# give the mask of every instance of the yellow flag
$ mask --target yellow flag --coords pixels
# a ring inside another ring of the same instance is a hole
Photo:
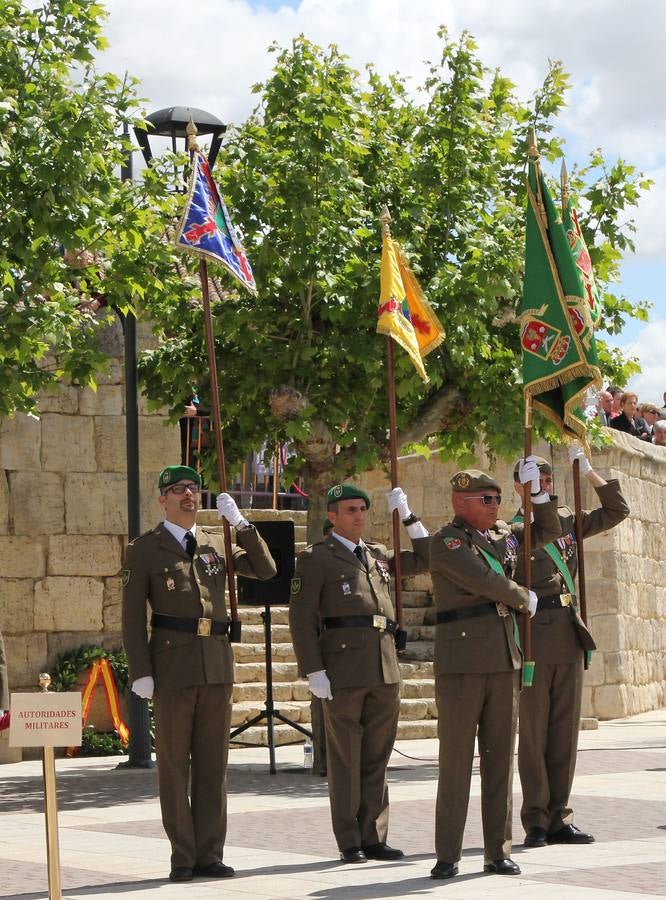
[[[422,379],[427,383],[429,379],[425,371],[422,358],[444,340],[444,330],[421,289],[415,276],[403,258],[399,247],[389,236],[384,235],[381,268],[381,288],[378,315],[377,332],[391,337],[406,351]]]

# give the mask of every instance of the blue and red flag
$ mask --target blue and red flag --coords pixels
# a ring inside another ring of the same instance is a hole
[[[189,250],[219,262],[253,294],[258,294],[251,267],[214,180],[208,163],[204,155],[197,150],[192,155],[192,169],[186,206],[174,242],[179,249]]]

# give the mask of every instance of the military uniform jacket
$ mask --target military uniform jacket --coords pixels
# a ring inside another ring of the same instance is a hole
[[[153,613],[192,619],[206,617],[223,622],[228,620],[225,599],[224,535],[221,530],[196,527],[197,548],[193,560],[168,530],[162,524],[133,541],[127,546],[123,579],[123,638],[128,660],[131,681],[146,676],[153,676],[157,690],[179,688],[208,683],[233,683],[233,654],[227,635],[211,635],[207,637],[155,627],[149,639],[147,628],[148,614],[146,600]],[[237,544],[233,551],[234,567],[240,575],[266,580],[276,575],[275,563],[265,543],[253,526],[235,531]]]
[[[581,650],[592,650],[596,648],[593,638],[579,615],[576,601],[568,607],[538,609],[532,621],[532,646],[535,660],[551,664],[576,662],[580,657]],[[629,509],[621,493],[619,482],[614,479],[595,489],[601,502],[601,508],[583,512],[582,532],[585,539],[614,527],[628,515]],[[540,599],[569,592],[568,588],[554,561],[544,549],[540,548],[531,553],[531,587]],[[558,507],[562,536],[555,541],[558,552],[563,558],[574,582],[577,574],[577,549],[575,533],[575,514],[567,507]],[[524,558],[520,555],[516,571],[516,580],[524,585]]]
[[[308,547],[298,556],[290,601],[290,627],[300,673],[304,676],[316,671],[326,670],[334,692],[337,688],[368,687],[384,683],[398,683],[400,679],[394,635],[371,627],[348,627],[325,629],[322,625],[323,618],[364,615],[383,615],[395,621],[395,612],[390,591],[393,553],[380,543],[364,542],[367,549],[368,571],[351,551],[334,537],[330,537]],[[401,574],[410,575],[427,570],[429,536],[412,541],[414,552],[401,551]]]
[[[523,613],[528,609],[528,591],[511,579],[524,529],[520,522],[509,525],[499,520],[489,532],[489,540],[457,516],[431,538],[430,565],[437,611],[444,612],[498,603],[497,613],[439,623],[436,628],[434,670],[436,675],[466,673],[477,674],[509,671],[520,668],[522,663],[521,651],[516,640],[514,619],[507,608]],[[560,536],[561,528],[555,501],[534,505],[533,541],[538,547]],[[503,566],[506,576],[494,571],[482,553],[482,549],[493,555]]]

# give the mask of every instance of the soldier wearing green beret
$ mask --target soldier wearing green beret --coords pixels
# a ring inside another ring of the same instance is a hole
[[[167,466],[158,476],[159,502],[164,512],[164,521],[151,531],[131,542],[127,547],[123,575],[123,635],[133,692],[143,698],[154,698],[159,789],[163,823],[172,848],[170,881],[190,881],[194,875],[217,878],[233,876],[234,870],[222,862],[226,828],[226,775],[233,681],[233,655],[229,640],[229,621],[225,604],[224,538],[217,528],[196,527],[201,481],[198,472],[186,466]],[[217,496],[217,510],[236,530],[236,546],[233,552],[235,570],[244,576],[265,580],[276,575],[276,566],[265,542],[242,515],[230,494],[223,493]],[[147,601],[151,608],[151,636],[147,629]],[[191,774],[191,800],[187,793]]]
[[[569,800],[575,769],[582,694],[584,653],[595,648],[594,640],[579,615],[574,585],[577,569],[576,516],[568,507],[558,507],[562,537],[531,554],[531,586],[539,598],[532,629],[532,655],[536,664],[532,686],[521,693],[518,758],[523,797],[521,819],[526,832],[524,846],[534,848],[556,843],[586,844],[594,841],[593,835],[573,826],[573,813]],[[601,504],[600,508],[582,513],[582,531],[584,538],[606,531],[626,518],[629,511],[617,480],[606,481],[594,471],[579,444],[569,447],[570,461],[579,460],[580,471],[594,488]],[[553,491],[552,469],[547,460],[537,457],[541,488],[550,495]],[[516,581],[525,583],[523,555],[518,560]],[[515,488],[522,501],[524,488],[518,481],[516,465]],[[522,521],[522,506],[515,520]]]
[[[430,875],[436,879],[450,878],[457,875],[467,811],[475,741],[479,742],[485,872],[506,875],[519,874],[520,868],[510,859],[513,761],[522,655],[516,636],[516,614],[535,614],[536,596],[512,580],[517,551],[523,536],[523,524],[507,525],[497,519],[501,497],[500,484],[480,470],[464,470],[451,478],[454,519],[431,538],[430,564],[437,615],[434,665],[440,746],[435,830],[437,862]],[[560,535],[560,526],[555,503],[540,489],[538,468],[530,456],[521,466],[520,481],[532,485],[534,508],[533,542],[542,544]]]
[[[352,484],[337,484],[327,494],[328,517],[333,526],[323,540],[308,547],[298,556],[290,603],[290,625],[299,671],[308,678],[311,693],[322,700],[326,736],[327,770],[333,830],[344,863],[365,863],[367,859],[394,860],[404,856],[401,850],[388,846],[388,797],[386,770],[397,732],[400,703],[400,676],[394,636],[397,626],[391,594],[392,553],[382,544],[363,540],[370,500],[366,493]],[[387,495],[390,511],[397,509],[413,542],[413,552],[401,552],[402,573],[406,575],[427,570],[429,534],[417,517],[410,512],[405,493],[397,487]]]

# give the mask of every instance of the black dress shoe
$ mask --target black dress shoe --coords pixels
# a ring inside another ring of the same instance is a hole
[[[185,882],[193,880],[193,868],[183,866],[179,866],[171,869],[169,876],[169,880],[172,882]]]
[[[438,861],[431,871],[430,876],[434,879],[442,879],[451,878],[458,874],[458,865],[455,863],[451,863],[443,861]]]
[[[547,834],[547,844],[588,844],[594,842],[595,840],[592,834],[581,831],[576,826],[569,824],[556,831]]]
[[[503,875],[515,875],[520,874],[521,871],[519,866],[509,858],[503,858],[484,865],[484,872],[489,873]]]
[[[363,846],[362,851],[364,852],[367,859],[390,861],[403,858],[404,854],[402,850],[391,847],[385,843],[378,843],[371,845]]]
[[[224,864],[220,861],[216,861],[206,865],[196,865],[193,870],[193,874],[200,877],[213,878],[225,878],[235,876],[235,870],[231,867]]]
[[[353,848],[350,848],[340,851],[341,860],[346,863],[367,863],[367,858],[364,852],[358,846]]]
[[[533,827],[527,833],[524,842],[524,847],[529,848],[534,848],[545,847],[547,844],[547,834],[545,829],[540,827]]]

